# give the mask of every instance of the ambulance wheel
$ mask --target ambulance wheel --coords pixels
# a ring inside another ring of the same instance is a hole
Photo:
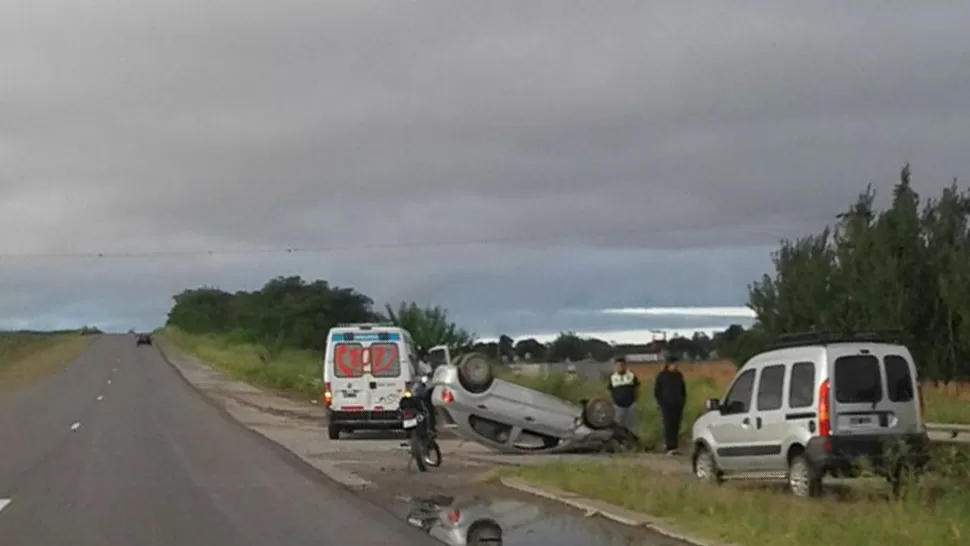
[[[340,436],[341,428],[335,425],[328,425],[328,438],[331,440],[339,440]]]
[[[471,353],[461,357],[457,366],[459,382],[464,389],[472,393],[477,394],[485,392],[492,385],[494,378],[490,365],[484,357],[477,353]]]

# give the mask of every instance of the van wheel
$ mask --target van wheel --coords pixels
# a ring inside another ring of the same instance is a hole
[[[693,464],[694,475],[697,480],[704,483],[715,485],[720,485],[723,481],[722,475],[716,464],[713,454],[706,447],[699,447],[695,454]]]
[[[478,394],[486,391],[492,385],[494,378],[491,368],[485,358],[481,355],[477,353],[472,353],[462,357],[457,365],[459,382],[464,389],[472,393]]]
[[[820,474],[811,464],[803,454],[799,453],[791,458],[789,465],[788,480],[789,488],[794,495],[800,497],[819,497],[822,493],[822,478]]]
[[[340,435],[341,429],[334,425],[328,425],[328,438],[331,440],[340,440]]]
[[[601,430],[609,427],[615,422],[615,410],[613,404],[608,400],[601,398],[593,398],[585,403],[583,409],[583,419],[586,425],[595,430]]]

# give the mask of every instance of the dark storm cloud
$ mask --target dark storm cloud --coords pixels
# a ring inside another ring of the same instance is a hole
[[[254,288],[271,275],[300,271],[357,286],[380,299],[416,298],[443,303],[480,330],[502,321],[530,328],[557,321],[557,308],[742,304],[747,283],[767,266],[767,250],[778,240],[824,225],[868,181],[887,187],[903,161],[912,161],[922,189],[930,192],[967,171],[970,72],[966,64],[969,16],[958,4],[745,2],[717,7],[708,3],[429,2],[217,1],[72,2],[54,0],[0,5],[0,253],[30,252],[364,246],[393,243],[498,240],[506,244],[324,253],[294,258],[275,255],[204,259],[130,260],[92,268],[76,261],[46,261],[2,270],[8,317],[62,316],[158,322],[175,290],[202,282]],[[525,308],[539,318],[512,320]]]

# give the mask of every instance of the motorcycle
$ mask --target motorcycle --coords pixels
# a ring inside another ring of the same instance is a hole
[[[401,445],[408,447],[410,456],[416,464],[419,471],[426,472],[428,467],[439,467],[442,461],[441,451],[436,441],[430,426],[430,412],[435,410],[423,398],[419,393],[400,399],[398,411],[402,422],[402,427],[409,435],[409,442]]]

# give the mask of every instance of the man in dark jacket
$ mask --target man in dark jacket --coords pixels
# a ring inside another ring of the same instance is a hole
[[[654,396],[662,415],[663,427],[666,452],[670,455],[677,454],[679,431],[687,396],[685,383],[683,375],[676,367],[676,357],[671,356],[663,369],[655,378],[654,389]]]

